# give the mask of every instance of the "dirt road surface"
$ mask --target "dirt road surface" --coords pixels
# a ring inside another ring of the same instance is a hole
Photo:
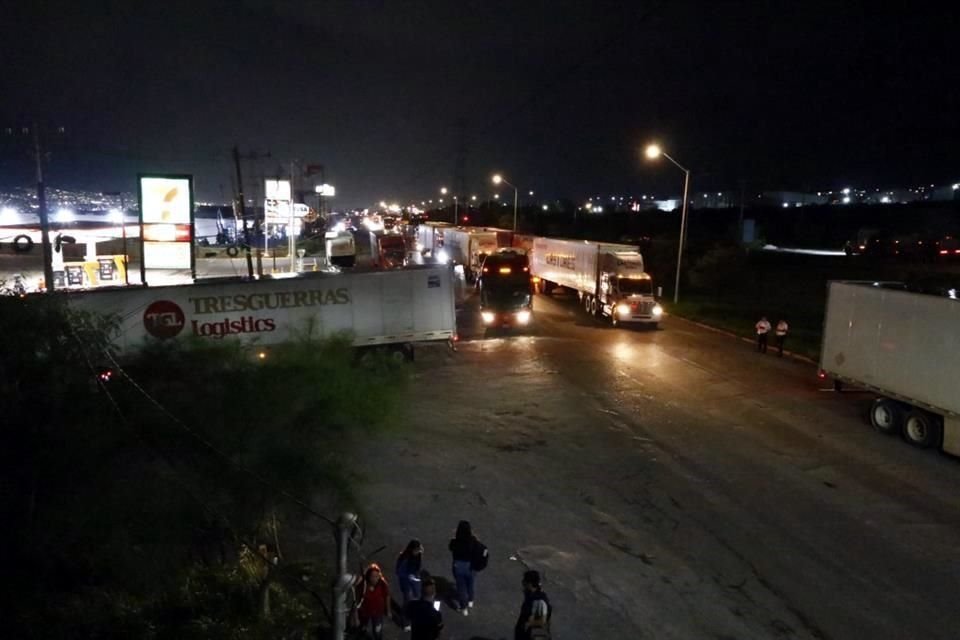
[[[478,576],[477,605],[467,618],[444,607],[447,639],[509,639],[521,600],[521,561],[546,573],[545,588],[555,605],[554,637],[559,639],[822,638],[955,638],[960,636],[960,553],[960,461],[874,433],[861,417],[868,395],[823,391],[812,366],[753,352],[749,345],[669,317],[658,331],[615,329],[582,314],[571,299],[537,297],[535,326],[524,334],[484,338],[470,304],[462,311],[463,341],[455,354],[438,348],[419,350],[406,430],[374,440],[355,463],[369,481],[362,493],[368,522],[365,550],[387,545],[376,557],[392,572],[393,559],[410,537],[420,537],[426,546],[425,569],[450,580],[450,558],[445,545],[459,519],[469,519],[493,555],[488,569]],[[387,638],[404,638],[402,630],[389,626]]]

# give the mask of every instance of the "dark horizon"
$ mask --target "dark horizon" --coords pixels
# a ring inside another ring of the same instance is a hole
[[[517,186],[548,198],[594,193],[679,193],[682,176],[673,166],[645,162],[639,150],[654,138],[693,172],[695,190],[755,189],[808,190],[949,183],[957,180],[958,74],[951,46],[960,18],[923,7],[899,10],[856,1],[837,8],[833,3],[608,3],[542,2],[516,6],[506,2],[315,4],[250,0],[242,3],[176,2],[142,8],[107,2],[14,7],[0,49],[6,64],[0,125],[16,129],[38,119],[46,128],[66,127],[50,144],[49,183],[56,187],[132,191],[138,171],[193,172],[200,200],[232,193],[231,147],[271,153],[271,159],[244,165],[251,181],[259,170],[270,176],[294,159],[327,166],[327,181],[338,186],[337,206],[365,205],[384,199],[404,201],[437,199],[440,186],[456,188],[458,149],[462,147],[464,191],[488,197],[496,191],[488,177],[500,170]],[[8,185],[33,182],[28,139],[5,135],[0,158],[0,177]]]

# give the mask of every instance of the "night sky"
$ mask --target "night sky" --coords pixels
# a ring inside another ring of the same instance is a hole
[[[756,189],[815,189],[845,186],[909,186],[957,180],[960,134],[960,20],[957,13],[911,3],[847,2],[414,2],[271,2],[256,0],[225,2],[37,2],[6,2],[0,29],[0,125],[17,127],[37,118],[48,127],[65,126],[66,133],[51,141],[50,186],[133,190],[136,172],[155,170],[194,173],[201,199],[232,192],[229,148],[272,152],[271,159],[245,167],[270,174],[292,159],[324,164],[342,205],[365,205],[381,199],[419,201],[454,183],[458,145],[464,144],[466,191],[483,196],[494,192],[488,176],[498,169],[521,188],[548,197],[679,191],[681,178],[676,168],[646,164],[638,150],[653,137],[693,171],[696,189],[735,189],[741,179]],[[0,143],[0,182],[7,186],[32,182],[26,143],[15,134]]]

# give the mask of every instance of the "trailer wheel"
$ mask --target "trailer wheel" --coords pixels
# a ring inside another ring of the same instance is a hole
[[[591,297],[588,295],[583,295],[582,299],[585,312],[589,314],[590,313],[590,309]]]
[[[872,426],[878,431],[887,435],[892,435],[900,432],[903,421],[903,409],[901,405],[895,401],[885,398],[879,398],[874,401],[870,411],[870,421]]]
[[[940,439],[941,427],[936,417],[925,411],[915,408],[908,412],[904,420],[904,424],[902,433],[904,438],[909,444],[921,448],[928,448],[937,445]]]
[[[599,316],[599,308],[596,297],[590,297],[589,302],[589,306],[588,311],[591,315],[595,316]]]

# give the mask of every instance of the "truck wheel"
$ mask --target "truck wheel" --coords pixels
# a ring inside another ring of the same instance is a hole
[[[939,444],[941,429],[938,420],[932,415],[925,411],[918,409],[913,409],[906,414],[902,433],[904,438],[909,444],[921,448],[928,448]]]
[[[599,307],[597,301],[595,297],[591,297],[589,301],[589,307],[588,311],[591,315],[595,316],[599,316]]]
[[[879,398],[874,401],[870,411],[870,421],[873,427],[878,431],[887,435],[892,435],[900,432],[903,421],[903,410],[900,404],[887,398]]]
[[[585,312],[589,314],[590,313],[590,309],[591,297],[588,295],[584,295],[583,298],[583,304]]]

